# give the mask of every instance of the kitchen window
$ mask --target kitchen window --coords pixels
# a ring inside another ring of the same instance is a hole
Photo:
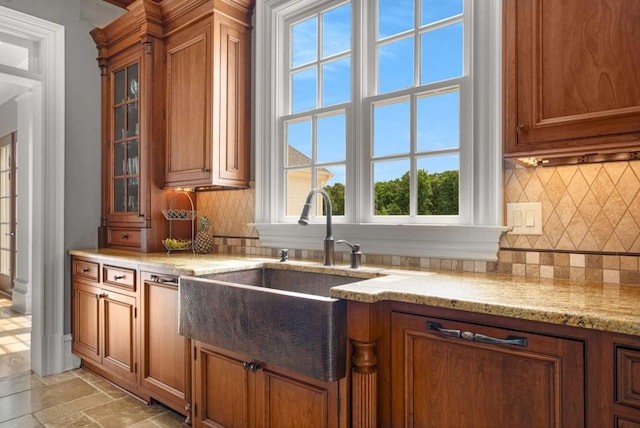
[[[325,214],[321,199],[317,199],[311,230],[302,230],[296,223],[308,192],[314,187],[322,187],[330,194],[334,208],[334,237],[356,241],[371,253],[452,258],[495,259],[501,228],[500,95],[500,0],[477,2],[466,0],[285,1],[267,0],[256,5],[256,221],[263,245],[310,249],[320,249]]]

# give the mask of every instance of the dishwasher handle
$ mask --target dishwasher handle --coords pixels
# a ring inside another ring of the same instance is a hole
[[[526,338],[515,336],[509,336],[503,339],[472,332],[470,331],[463,331],[455,329],[449,329],[443,328],[441,323],[429,321],[427,324],[427,329],[431,331],[435,331],[445,336],[464,339],[465,340],[498,345],[512,345],[524,347],[529,346]]]

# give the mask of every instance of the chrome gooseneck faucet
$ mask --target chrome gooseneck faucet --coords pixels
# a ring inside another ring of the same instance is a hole
[[[303,226],[308,225],[309,219],[309,213],[313,196],[317,193],[321,195],[325,202],[327,214],[326,215],[326,236],[324,239],[324,266],[334,266],[334,239],[332,235],[332,207],[329,195],[322,188],[314,188],[309,192],[299,220],[298,223]]]

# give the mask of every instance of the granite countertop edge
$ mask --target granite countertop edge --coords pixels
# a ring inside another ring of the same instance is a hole
[[[367,303],[386,301],[403,302],[562,325],[640,336],[640,287],[631,285],[518,277],[502,274],[399,269],[377,266],[365,266],[357,271],[345,266],[327,267],[312,261],[289,261],[284,264],[273,258],[228,254],[195,255],[189,252],[163,253],[140,253],[123,250],[103,249],[69,250],[70,255],[98,258],[104,263],[124,263],[133,265],[141,270],[160,270],[178,275],[197,276],[220,272],[260,267],[266,264],[277,264],[279,268],[304,270],[352,276],[363,280],[332,288],[331,297]]]

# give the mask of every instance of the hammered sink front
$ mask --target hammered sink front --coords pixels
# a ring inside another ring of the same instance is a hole
[[[225,349],[243,354],[255,361],[279,367],[323,381],[332,382],[345,377],[346,355],[346,301],[328,297],[330,287],[363,280],[362,278],[301,271],[259,268],[208,275],[204,277],[180,277],[180,334]]]

